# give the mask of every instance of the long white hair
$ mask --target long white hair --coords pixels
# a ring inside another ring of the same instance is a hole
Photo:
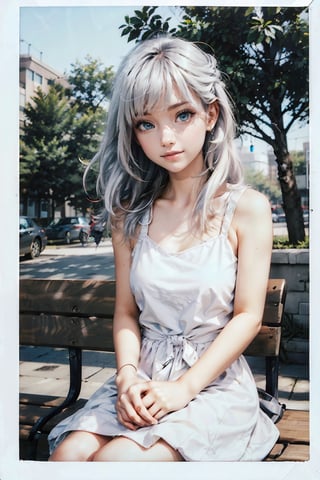
[[[186,100],[192,102],[193,95],[198,95],[205,109],[215,100],[219,105],[219,116],[213,130],[207,134],[203,148],[204,158],[204,173],[206,180],[195,205],[194,214],[198,219],[201,230],[206,230],[208,216],[212,216],[211,200],[220,186],[226,182],[233,184],[235,188],[242,183],[242,172],[240,162],[234,148],[235,124],[230,101],[214,56],[206,53],[193,43],[177,38],[162,37],[139,42],[120,64],[115,79],[104,138],[99,151],[92,161],[100,163],[97,184],[98,193],[104,198],[105,214],[106,218],[122,219],[125,238],[134,237],[137,227],[145,213],[166,188],[169,178],[167,171],[148,159],[134,138],[133,129],[135,118],[143,115],[145,111],[151,111],[160,99],[166,99],[175,87]]]

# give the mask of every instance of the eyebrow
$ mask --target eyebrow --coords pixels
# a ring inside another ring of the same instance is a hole
[[[190,105],[190,102],[188,101],[181,101],[183,102],[178,102],[169,106],[167,109],[169,111],[175,110],[175,109],[185,105]],[[147,111],[142,114],[144,115],[151,115],[151,113]]]

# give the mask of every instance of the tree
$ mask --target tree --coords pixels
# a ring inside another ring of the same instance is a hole
[[[78,112],[86,112],[91,111],[95,112],[105,105],[108,98],[109,98],[112,87],[113,75],[113,67],[104,67],[102,63],[97,59],[93,59],[90,55],[86,55],[84,64],[77,61],[71,65],[71,70],[68,76],[68,80],[72,87],[70,92],[72,101],[78,108]]]
[[[265,194],[269,199],[271,204],[274,205],[279,204],[281,200],[281,193],[279,183],[274,181],[270,181],[270,177],[266,175],[261,171],[257,171],[250,169],[245,170],[245,177],[247,184],[251,186],[261,192]]]
[[[288,148],[287,136],[290,129],[295,122],[305,123],[308,118],[308,25],[305,12],[302,8],[262,7],[258,8],[198,7],[176,7],[183,10],[184,14],[182,21],[171,33],[190,40],[199,42],[199,46],[208,52],[214,52],[219,62],[220,69],[224,74],[224,80],[237,108],[236,112],[240,135],[246,133],[269,144],[273,149],[278,167],[278,174],[287,224],[290,244],[297,244],[305,238],[301,201]],[[140,41],[141,37],[147,38],[147,30],[151,36],[154,32],[152,17],[156,15],[153,7],[143,7],[141,16],[135,11],[136,17],[126,17],[126,24],[121,26],[123,35],[128,35],[130,40]]]
[[[34,196],[40,199],[48,199],[51,206],[51,215],[54,216],[55,206],[64,202],[67,195],[69,186],[68,177],[69,168],[67,163],[68,153],[68,142],[72,124],[72,109],[65,95],[64,89],[60,86],[51,85],[47,94],[39,88],[32,102],[25,107],[25,115],[24,130],[21,137],[20,160],[20,186],[23,193]]]
[[[295,175],[307,175],[307,164],[304,151],[292,151],[291,154]]]
[[[78,61],[71,65],[71,69],[68,80],[72,87],[70,91],[70,102],[76,112],[68,145],[70,160],[74,164],[73,175],[73,183],[74,187],[73,194],[69,201],[76,208],[80,208],[84,213],[89,203],[84,191],[82,180],[85,166],[93,157],[97,151],[103,133],[106,116],[106,108],[108,99],[111,93],[113,79],[114,75],[112,67],[104,67],[100,61],[87,55],[83,64]],[[95,191],[95,184],[92,190]]]

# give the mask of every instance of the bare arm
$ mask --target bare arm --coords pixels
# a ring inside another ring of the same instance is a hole
[[[135,390],[134,386],[141,383],[141,378],[138,377],[137,370],[140,355],[141,341],[140,329],[138,321],[138,309],[131,291],[130,284],[130,276],[131,258],[132,250],[128,242],[124,242],[121,230],[114,230],[112,237],[115,264],[116,280],[116,296],[114,317],[113,324],[113,333],[117,367],[118,372],[116,382],[118,389],[118,398],[116,406],[119,421],[130,429],[136,429],[137,427],[156,422],[141,402],[137,410],[133,404],[133,400],[137,404],[136,398],[138,394]],[[128,391],[131,387],[131,396],[128,395]]]
[[[130,287],[129,279],[131,260],[131,250],[129,244],[124,242],[121,231],[114,231],[112,237],[112,241],[114,253],[116,280],[116,295],[113,328],[113,333],[117,367],[118,371],[124,364],[132,364],[138,366],[140,350],[140,331],[138,323],[138,311]]]

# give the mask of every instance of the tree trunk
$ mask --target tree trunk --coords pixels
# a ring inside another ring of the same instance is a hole
[[[289,243],[295,245],[305,240],[305,234],[303,216],[301,204],[301,199],[293,170],[293,165],[288,150],[280,153],[275,151],[276,158],[278,166],[278,176],[282,193],[283,205],[288,231]]]

